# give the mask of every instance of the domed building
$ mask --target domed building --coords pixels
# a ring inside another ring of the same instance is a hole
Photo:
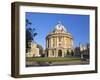
[[[46,37],[46,56],[49,57],[64,57],[68,54],[67,53],[72,51],[73,49],[73,37],[72,36],[66,29],[62,24],[63,23],[59,22],[58,23],[55,27],[53,31],[49,33]]]

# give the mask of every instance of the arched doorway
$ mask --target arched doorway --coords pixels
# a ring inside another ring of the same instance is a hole
[[[58,57],[62,57],[62,50],[58,50]]]

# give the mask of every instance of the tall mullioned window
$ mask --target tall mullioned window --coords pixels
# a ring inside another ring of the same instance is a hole
[[[53,48],[55,45],[55,39],[53,37]]]
[[[59,38],[59,42],[61,42],[61,35]]]

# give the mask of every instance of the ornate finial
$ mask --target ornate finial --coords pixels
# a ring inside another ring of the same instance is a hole
[[[61,21],[58,21],[58,27],[61,27],[62,24]]]
[[[61,24],[61,21],[58,21],[58,24]]]

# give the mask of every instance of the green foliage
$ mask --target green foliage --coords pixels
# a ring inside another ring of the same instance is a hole
[[[37,34],[37,32],[34,32],[37,30],[34,28],[28,28],[28,24],[29,25],[33,24],[27,19],[26,20],[26,53],[30,50],[31,46],[30,48],[29,42],[33,42],[32,41],[34,42],[34,39]]]
[[[70,53],[68,49],[67,51],[67,55],[71,54]]]
[[[72,49],[71,51],[71,56],[73,56],[74,55],[74,51]]]

